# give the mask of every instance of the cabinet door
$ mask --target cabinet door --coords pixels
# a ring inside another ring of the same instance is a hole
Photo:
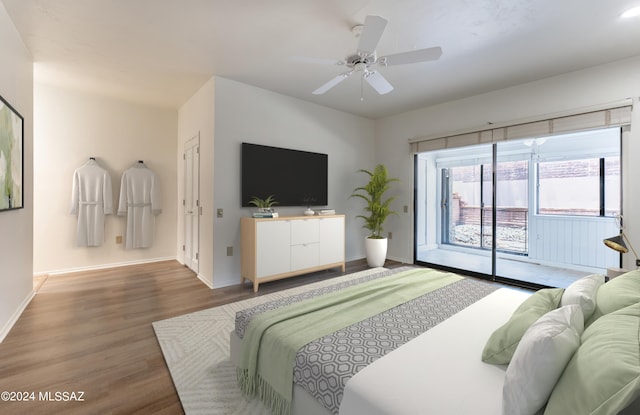
[[[345,255],[345,228],[344,217],[337,217],[333,218],[327,218],[321,219],[320,228],[320,257],[319,259],[321,264],[330,264],[344,261]]]
[[[320,219],[305,219],[301,220],[291,220],[291,245],[296,245],[313,243],[317,243],[319,240],[319,227]]]
[[[303,244],[291,246],[291,267],[292,271],[316,267],[319,265],[319,245],[316,241],[316,243]]]
[[[256,273],[258,278],[288,272],[291,270],[291,254],[290,221],[261,221],[256,223]]]

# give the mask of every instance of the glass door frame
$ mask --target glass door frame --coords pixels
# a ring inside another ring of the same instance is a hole
[[[455,272],[505,284],[537,290],[548,286],[527,281],[498,276],[496,273],[497,267],[497,245],[496,241],[497,231],[497,178],[498,156],[498,143],[491,143],[491,150],[492,157],[491,162],[492,169],[491,174],[491,202],[492,206],[491,213],[491,223],[492,243],[490,249],[483,248],[484,251],[490,251],[491,265],[491,273],[488,274],[471,270],[433,263],[425,262],[418,259],[418,253],[417,244],[414,243],[413,256],[413,262],[418,265],[427,266],[431,268]],[[418,192],[418,155],[414,154],[414,212],[417,212]],[[484,188],[484,181],[481,173],[481,222],[480,226],[481,232],[481,247],[484,245],[482,241],[484,222]],[[448,240],[448,234],[445,236],[448,232],[449,216],[445,221],[440,221],[442,241]],[[440,181],[441,187],[440,191],[441,197],[449,190],[445,188],[445,180],[450,180],[450,177],[446,178],[440,176]],[[447,194],[445,202],[441,200],[440,205],[441,213],[451,208],[443,205],[450,205],[449,195]],[[418,221],[414,219],[414,235],[417,235],[417,231]],[[443,226],[446,222],[447,226]]]

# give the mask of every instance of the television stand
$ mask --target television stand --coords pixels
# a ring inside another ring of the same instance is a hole
[[[345,272],[345,215],[324,215],[322,216],[293,216],[274,218],[259,218],[245,217],[241,218],[241,283],[252,280],[254,293],[258,291],[259,284],[327,269],[339,267]]]

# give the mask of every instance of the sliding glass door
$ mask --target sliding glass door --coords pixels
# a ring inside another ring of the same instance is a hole
[[[420,228],[416,236],[421,238],[417,251],[417,257],[436,265],[448,267],[456,263],[456,268],[472,274],[490,274],[492,269],[492,217],[491,213],[493,188],[492,179],[492,145],[484,145],[466,149],[462,151],[440,152],[438,158],[427,156],[416,159],[416,170],[422,172],[415,177],[419,190],[417,196],[421,201]],[[433,235],[428,229],[437,229],[437,236]],[[429,174],[437,177],[437,181],[429,180]]]
[[[443,218],[444,222],[442,239],[444,243],[478,249],[486,249],[487,235],[488,230],[484,221],[485,187],[488,181],[484,179],[487,168],[481,164],[469,166],[446,168],[442,170],[443,188]]]
[[[601,240],[617,233],[615,216],[620,214],[620,143],[621,131],[619,127],[558,136],[505,141],[493,144],[425,152],[416,155],[416,191],[415,254],[417,263],[461,271],[497,280],[521,283],[533,286],[566,286],[575,279],[594,272],[605,273],[607,267],[619,267],[619,255],[605,247]]]
[[[501,160],[509,158],[498,144],[498,156],[496,180],[496,248],[498,252],[518,256],[527,256],[529,243],[528,223],[529,169],[529,161],[516,158],[515,160]]]

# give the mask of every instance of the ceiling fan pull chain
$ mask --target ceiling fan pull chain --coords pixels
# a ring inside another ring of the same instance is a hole
[[[364,101],[363,94],[363,87],[364,77],[364,73],[363,76],[359,77],[361,78],[361,95],[360,99],[362,103]]]

